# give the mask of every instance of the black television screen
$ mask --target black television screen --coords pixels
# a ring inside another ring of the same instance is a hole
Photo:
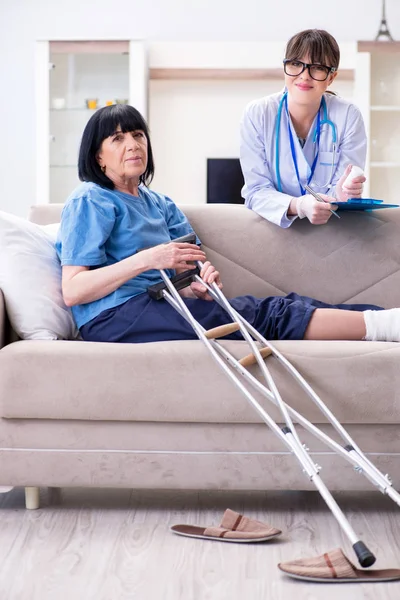
[[[239,159],[235,158],[224,159],[220,158],[209,158],[207,161],[207,203],[221,203],[244,204],[244,200],[241,196],[241,190],[244,184],[244,181]]]

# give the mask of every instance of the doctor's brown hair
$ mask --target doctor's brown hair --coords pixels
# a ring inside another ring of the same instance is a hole
[[[313,64],[317,63],[332,67],[338,68],[340,60],[340,49],[334,37],[324,30],[312,29],[308,29],[295,34],[288,42],[286,48],[285,58],[291,60],[302,60],[303,57],[308,57],[309,62]]]

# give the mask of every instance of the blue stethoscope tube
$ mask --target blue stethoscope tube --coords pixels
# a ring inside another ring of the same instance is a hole
[[[328,182],[320,187],[330,187],[335,167],[336,149],[337,141],[336,126],[328,117],[327,107],[325,98],[322,96],[318,114],[316,127],[313,136],[313,144],[318,143],[317,151],[312,165],[310,175],[306,184],[309,185],[314,174],[318,158],[321,129],[324,125],[328,125],[331,129],[332,135],[332,142],[333,148],[331,170]],[[288,93],[285,91],[279,104],[277,113],[275,147],[275,156],[276,172],[278,191],[283,192],[282,187],[279,162],[279,148],[280,128],[282,116],[282,111],[284,106],[288,117],[288,133],[290,144],[292,158],[301,194],[305,195],[306,192],[301,183],[299,173],[295,145],[290,125],[290,121],[287,100]],[[321,117],[321,107],[322,109],[322,120]]]

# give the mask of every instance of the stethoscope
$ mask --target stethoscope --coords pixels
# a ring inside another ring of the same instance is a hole
[[[327,183],[318,187],[330,189],[335,167],[336,149],[337,141],[336,126],[328,117],[327,105],[324,96],[322,96],[321,103],[318,112],[316,127],[313,136],[313,144],[318,143],[316,155],[312,164],[310,174],[307,183],[309,185],[313,177],[318,159],[321,129],[324,125],[328,125],[331,129],[332,133],[332,148],[333,146],[331,169],[329,178]],[[283,192],[282,187],[279,163],[279,145],[280,129],[283,106],[288,116],[288,132],[292,158],[295,170],[301,193],[304,196],[306,192],[301,183],[300,179],[296,153],[295,144],[290,126],[290,122],[287,99],[287,90],[283,95],[278,107],[275,146],[275,156],[276,172],[278,191]],[[321,117],[321,107],[322,109],[322,120]]]

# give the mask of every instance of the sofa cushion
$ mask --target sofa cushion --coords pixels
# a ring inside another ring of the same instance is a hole
[[[134,421],[207,422],[255,423],[261,420],[241,393],[219,368],[200,341],[176,341],[147,344],[115,344],[63,341],[19,341],[4,347],[0,352],[0,416],[10,418]],[[400,423],[400,344],[379,342],[352,342],[282,341],[275,344],[299,370],[343,423]],[[302,390],[273,358],[268,358],[267,363],[284,399],[314,422],[324,422],[320,414]],[[242,341],[223,341],[237,358],[248,353]],[[275,408],[258,394],[254,394],[277,420],[281,421]],[[254,373],[258,373],[258,367],[252,367]]]
[[[42,227],[26,220],[0,211],[0,287],[4,295],[8,316],[14,330],[22,339],[70,339],[76,335],[77,331],[71,312],[64,303],[61,291],[61,266],[54,247],[57,225]]]

